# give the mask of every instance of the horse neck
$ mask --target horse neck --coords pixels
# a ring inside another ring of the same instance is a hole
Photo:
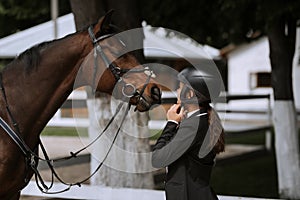
[[[74,35],[49,43],[48,47],[40,50],[40,61],[38,66],[30,72],[26,72],[21,62],[15,66],[3,71],[3,79],[6,91],[7,91],[7,98],[12,114],[19,125],[20,131],[26,141],[34,146],[35,140],[29,139],[29,135],[34,135],[36,138],[51,118],[67,98],[72,91],[74,82],[80,65],[84,58],[89,52],[90,44],[84,41],[91,41],[82,38],[83,36],[74,34]]]

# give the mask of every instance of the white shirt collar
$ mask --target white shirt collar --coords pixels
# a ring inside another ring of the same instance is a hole
[[[200,110],[195,110],[187,113],[187,118],[188,118],[192,115],[198,111]]]
[[[199,111],[199,109],[192,111],[187,113],[187,118],[191,117],[193,114]],[[206,112],[202,113],[200,113],[200,114],[196,116],[199,116],[206,115],[208,113]]]

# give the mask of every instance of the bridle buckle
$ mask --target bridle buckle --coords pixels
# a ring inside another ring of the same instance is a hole
[[[130,98],[134,96],[135,95],[137,91],[135,86],[132,84],[128,83],[124,85],[122,89],[122,92],[123,96],[127,97],[125,98]]]

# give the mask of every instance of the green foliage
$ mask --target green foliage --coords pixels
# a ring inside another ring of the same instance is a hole
[[[267,25],[272,19],[280,15],[285,15],[300,19],[300,1],[292,0],[287,1],[281,0],[272,1],[268,0],[217,0],[213,1],[203,0],[181,0],[177,1],[167,0],[162,1],[156,0],[146,1],[141,4],[141,12],[145,20],[152,26],[160,26],[182,32],[188,35],[200,43],[208,44],[220,48],[230,43],[239,43],[250,40],[265,33]]]
[[[254,37],[265,33],[266,25],[274,18],[279,15],[288,15],[298,19],[300,14],[300,0],[278,0],[274,1],[268,0],[217,0],[213,1],[203,0],[177,0],[179,1],[166,0],[162,1],[158,0],[153,0],[149,1],[139,1],[140,13],[143,19],[153,26],[160,26],[178,31],[186,34],[202,44],[208,44],[220,48],[230,43],[238,43],[250,40]],[[25,29],[46,21],[50,20],[50,1],[26,0],[6,0],[0,2],[0,37]],[[62,15],[71,12],[69,1],[59,1],[59,13]]]
[[[4,1],[0,1],[0,38],[18,31],[23,30],[44,22],[50,20],[50,1],[46,1],[42,0],[43,1],[35,0],[34,1],[28,0],[6,0]],[[70,8],[69,1],[59,1],[59,13],[62,15],[70,12]]]
[[[13,17],[18,20],[31,19],[33,19],[38,17],[42,15],[46,15],[49,14],[49,5],[48,7],[49,2],[47,1],[30,1],[30,3],[26,1],[18,0],[8,0],[4,1],[1,1],[0,6],[0,14],[2,15],[9,16]]]
[[[22,30],[40,23],[44,22],[50,18],[48,1],[32,1],[10,0],[5,1],[0,1],[0,24],[1,30],[0,37],[2,37],[15,32]]]

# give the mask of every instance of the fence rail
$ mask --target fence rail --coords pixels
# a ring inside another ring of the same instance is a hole
[[[222,94],[219,98],[214,105],[216,109],[219,113],[224,122],[224,126],[225,132],[228,136],[236,135],[240,135],[260,131],[265,131],[266,136],[265,147],[267,149],[271,149],[271,141],[272,139],[271,130],[273,126],[271,116],[271,98],[270,94],[252,94],[248,95],[242,94]],[[56,114],[50,121],[47,126],[60,126],[73,127],[77,126],[84,127],[89,127],[89,120],[85,118],[78,119],[61,117],[60,109]],[[61,109],[80,108],[87,108],[85,91],[75,91],[62,106]],[[248,100],[255,101],[255,99],[267,99],[267,105],[265,105],[264,109],[258,110],[254,110],[251,108],[240,109],[242,108],[237,109],[233,107],[229,108],[226,107],[227,104],[234,101],[239,101]],[[177,102],[175,92],[163,92],[162,97],[162,104],[173,104]],[[148,124],[150,129],[162,129],[167,122],[164,120],[150,120]],[[219,104],[226,104],[222,106],[219,108]],[[234,117],[239,119],[232,119],[232,115]]]

